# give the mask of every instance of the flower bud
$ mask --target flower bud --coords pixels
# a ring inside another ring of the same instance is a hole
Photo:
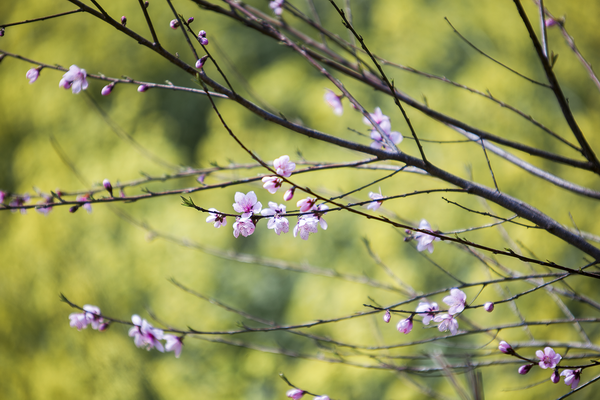
[[[71,207],[70,206],[69,211],[71,213],[75,213],[79,208],[80,207],[76,205]]]
[[[410,333],[413,327],[413,317],[411,314],[411,316],[405,319],[400,321],[397,325],[397,330],[402,333],[406,334]]]
[[[484,304],[483,308],[488,312],[492,312],[494,309],[494,303],[490,302],[488,302]]]
[[[207,38],[199,38],[200,42],[200,44],[204,46],[208,45],[209,42]]]
[[[120,189],[120,196],[121,198],[125,198],[126,196],[125,191],[124,193],[124,189],[122,186]]]
[[[38,78],[39,77],[41,68],[33,68],[29,70],[28,70],[26,74],[26,78],[29,79],[29,83],[31,84],[35,82]]]
[[[128,19],[124,16],[122,16],[121,19],[121,24],[124,26],[126,26],[127,20]]]
[[[149,6],[149,1],[145,1],[144,6],[146,8],[150,7]]]
[[[194,21],[194,17],[190,17],[189,19],[188,17],[187,23],[190,24]]]
[[[106,96],[110,94],[115,85],[115,82],[113,82],[108,85],[104,86],[101,91],[101,94],[104,96]]]
[[[103,184],[104,188],[108,191],[111,197],[113,197],[113,189],[111,184],[109,180],[108,179],[104,179]]]
[[[555,369],[550,379],[552,382],[556,384],[557,383],[560,381],[560,376],[558,372],[559,371]]]
[[[179,21],[176,19],[174,19],[170,21],[170,25],[171,29],[177,29],[180,25]]]
[[[110,324],[108,323],[103,323],[99,325],[98,330],[99,331],[103,331],[107,330],[110,326]]]
[[[197,69],[202,69],[208,57],[208,55],[206,55],[197,60],[197,61],[195,65]]]
[[[548,28],[554,26],[558,24],[558,21],[552,18],[547,18],[545,21],[545,26]]]
[[[3,191],[0,191],[0,204],[4,203],[5,198],[7,197],[7,193]]]
[[[202,174],[200,175],[196,178],[196,179],[198,183],[203,184],[204,184],[204,181],[206,177],[206,174]]]
[[[514,352],[514,351],[510,345],[505,341],[501,341],[499,346],[499,350],[504,353],[507,354],[513,354]]]
[[[519,366],[518,373],[524,375],[528,373],[534,364],[527,364],[520,367]]]
[[[201,37],[206,37],[206,32],[204,30],[200,30],[198,34],[199,39]]]
[[[5,29],[4,28],[0,28],[0,37],[3,37],[5,32]]]
[[[141,93],[146,91],[148,90],[148,86],[143,84],[138,87],[137,91]]]
[[[386,310],[385,315],[384,313],[383,319],[385,323],[389,323],[391,318],[391,315],[389,310]]]
[[[293,198],[296,187],[291,187],[293,188],[288,189],[285,193],[283,197],[284,201],[289,201]]]

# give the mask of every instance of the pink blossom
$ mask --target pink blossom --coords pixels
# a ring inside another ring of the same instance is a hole
[[[66,89],[72,88],[72,93],[77,94],[82,90],[87,89],[88,85],[87,78],[86,80],[87,75],[85,70],[80,68],[75,65],[72,65],[69,70],[69,71],[64,74],[59,84],[59,87]]]
[[[80,206],[83,207],[89,213],[93,212],[92,211],[92,207],[90,203],[86,201],[89,201],[90,199],[90,195],[88,194],[84,194],[86,195],[80,195],[76,197],[76,201],[83,202],[85,202]]]
[[[274,194],[276,193],[281,186],[283,182],[284,181],[280,178],[275,176],[266,176],[262,178],[263,186],[263,188],[269,191],[269,193]]]
[[[107,179],[104,179],[103,182],[103,187],[107,190],[111,197],[113,197],[113,190],[111,182]]]
[[[326,89],[326,92],[324,96],[325,101],[333,108],[334,112],[335,115],[339,116],[343,115],[343,106],[341,100],[344,97],[336,95],[332,90]]]
[[[303,390],[295,388],[294,388],[292,389],[291,389],[286,392],[286,396],[294,400],[298,400],[298,399],[302,398],[305,393]]]
[[[255,225],[253,221],[249,218],[237,217],[233,225],[234,232],[233,233],[236,238],[241,234],[245,237],[252,235],[255,229]]]
[[[446,296],[442,301],[447,304],[450,308],[448,312],[451,316],[459,313],[463,311],[465,307],[466,301],[466,294],[457,288],[453,288],[450,292],[450,296]]]
[[[560,377],[558,372],[559,371],[555,369],[552,374],[550,379],[551,381],[552,382],[556,384],[557,383],[560,381]]]
[[[439,323],[438,328],[439,332],[446,332],[449,330],[453,335],[457,333],[458,329],[458,323],[454,316],[454,315],[445,314],[441,314],[434,317],[434,321]]]
[[[297,202],[297,206],[300,210],[302,212],[307,212],[313,209],[314,205],[316,201],[316,198],[307,197],[307,198],[300,200]]]
[[[89,323],[93,327],[91,328],[97,330],[101,325],[104,322],[99,308],[95,306],[91,305],[84,305],[83,310],[85,311],[82,313],[73,313],[69,315],[70,323],[70,327],[76,327],[78,330],[85,329]]]
[[[313,400],[330,400],[330,399],[327,395],[324,395],[315,397],[314,398]]]
[[[206,222],[210,223],[214,223],[214,227],[217,228],[221,228],[219,227],[224,226],[227,224],[226,217],[225,215],[219,213],[218,210],[214,209],[215,208],[210,208],[208,211],[210,212],[209,216],[206,218]]]
[[[380,149],[386,148],[387,144],[381,135],[376,129],[371,129],[370,136],[373,141],[370,145],[371,148]],[[381,128],[384,133],[391,142],[395,144],[399,144],[403,140],[403,136],[399,132],[395,131],[391,131],[391,125],[388,129],[386,124],[386,128]]]
[[[325,221],[323,217],[326,213],[326,212],[329,208],[327,205],[323,204],[320,205],[312,208],[317,212],[313,214],[315,218],[317,218],[319,222],[319,224],[323,230],[326,230],[328,226],[326,221]]]
[[[374,122],[384,129],[389,126],[391,129],[391,125],[390,120],[388,116],[384,115],[379,107],[376,107],[374,113],[369,115]],[[372,124],[367,117],[363,117],[363,121],[366,125],[370,126],[374,126]]]
[[[560,375],[565,377],[564,382],[565,384],[570,386],[572,390],[576,389],[580,381],[580,375],[582,371],[582,369],[581,368],[574,370],[566,369],[562,371]]]
[[[290,177],[296,167],[296,164],[290,161],[289,155],[284,155],[273,161],[273,166],[276,170],[277,174],[283,177]]]
[[[168,352],[173,351],[175,355],[176,358],[179,358],[180,354],[181,354],[183,342],[183,338],[175,335],[168,334],[163,336],[163,339],[166,340],[165,346],[165,350]]]
[[[12,213],[16,213],[18,209],[22,215],[28,214],[27,213],[27,209],[25,208],[18,208],[24,205],[30,200],[30,197],[28,193],[25,193],[25,194],[21,196],[17,195],[14,196],[9,204],[10,207],[14,207],[11,211]]]
[[[47,216],[52,210],[52,206],[49,205],[54,204],[54,200],[52,196],[43,196],[44,200],[37,203],[40,207],[36,207],[36,211],[42,214]]]
[[[134,325],[129,331],[129,336],[134,338],[135,345],[139,348],[146,348],[148,351],[155,347],[159,352],[164,352],[164,348],[162,343],[159,340],[163,339],[164,334],[162,330],[155,328],[144,319],[143,320],[137,315],[132,315],[132,321]]]
[[[420,252],[426,249],[431,253],[433,253],[433,241],[437,241],[441,240],[437,237],[420,232],[415,232],[414,237],[418,242],[417,246],[417,250]],[[428,222],[424,219],[420,221],[419,229],[422,230],[433,232]]]
[[[412,316],[409,317],[398,322],[397,326],[397,330],[402,333],[406,334],[410,333],[413,327],[413,325]]]
[[[29,83],[31,84],[35,82],[38,78],[40,74],[40,69],[38,68],[31,68],[33,69],[29,69],[26,74],[26,78],[29,79]]]
[[[3,191],[0,191],[0,204],[4,203],[5,200],[7,196],[7,193]]]
[[[490,312],[492,312],[494,309],[494,303],[492,302],[486,302],[483,307],[485,311]]]
[[[379,192],[379,193],[374,192],[370,192],[369,195],[370,198],[376,201],[371,202],[367,205],[367,209],[372,209],[370,210],[376,211],[381,206],[383,202],[377,200],[383,199],[384,197],[381,193],[381,188]]]
[[[187,21],[188,24],[190,24],[194,21],[194,17],[189,17]]]
[[[512,346],[505,341],[501,341],[499,345],[499,350],[504,353],[506,354],[510,354],[514,353],[514,350],[512,348]]]
[[[143,84],[141,85],[139,85],[137,91],[141,93],[146,91],[150,88],[147,85]]]
[[[549,18],[545,19],[545,26],[549,28],[550,27],[554,26],[558,24],[558,21],[556,19],[552,18]]]
[[[269,3],[269,6],[277,16],[280,16],[282,14],[283,10],[283,6],[284,0],[274,0]]]
[[[177,29],[180,25],[179,21],[176,19],[174,19],[170,21],[170,28],[173,29]]]
[[[434,318],[439,310],[438,304],[434,302],[432,303],[424,302],[420,302],[417,308],[416,307],[416,312],[421,314],[423,317],[422,321],[424,325],[429,325],[430,321]]]
[[[528,373],[534,364],[527,364],[519,367],[518,372],[520,374],[524,375]]]
[[[285,192],[283,197],[284,201],[289,201],[293,198],[295,191],[296,187],[295,186],[289,189]]]
[[[286,233],[289,231],[289,221],[281,215],[284,215],[286,211],[286,206],[282,204],[277,205],[277,203],[273,202],[268,202],[269,207],[268,209],[264,209],[260,212],[263,216],[270,217],[267,224],[268,229],[274,229],[277,234]]]
[[[561,361],[562,357],[558,354],[550,347],[546,347],[543,351],[541,350],[536,351],[536,355],[540,360],[539,365],[541,369],[555,368],[557,364]]]
[[[237,192],[235,195],[235,202],[233,205],[234,210],[237,212],[242,213],[242,218],[246,218],[250,217],[254,213],[259,213],[263,205],[258,201],[254,191],[251,191],[244,195],[242,192]]]
[[[307,216],[302,216],[298,218],[297,224],[294,228],[293,233],[294,237],[297,237],[298,232],[303,240],[307,240],[310,233],[315,233],[318,231],[317,226],[319,224],[319,220],[315,217],[306,215]]]

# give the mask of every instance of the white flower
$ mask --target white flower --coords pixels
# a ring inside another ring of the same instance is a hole
[[[417,246],[417,250],[420,252],[426,249],[431,253],[433,253],[433,241],[437,241],[441,240],[437,237],[420,232],[416,232],[414,237],[418,242]],[[419,229],[422,230],[433,232],[428,222],[424,219],[420,221]]]
[[[466,294],[457,288],[454,288],[450,290],[450,295],[445,297],[442,301],[447,304],[450,308],[448,312],[451,316],[459,313],[463,311],[465,307],[466,301]]]
[[[72,93],[77,94],[82,90],[87,89],[88,85],[87,78],[86,80],[87,75],[85,70],[80,68],[75,65],[72,65],[69,70],[69,71],[64,74],[59,84],[59,87],[66,89],[72,88]]]
[[[326,92],[324,96],[325,101],[332,107],[335,115],[339,116],[343,115],[343,106],[341,102],[341,100],[342,96],[338,96],[332,91],[326,88]]]

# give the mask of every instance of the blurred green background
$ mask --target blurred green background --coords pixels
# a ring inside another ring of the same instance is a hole
[[[420,293],[456,285],[404,241],[400,231],[347,214],[333,212],[326,217],[330,227],[303,241],[289,234],[277,237],[262,224],[252,237],[233,239],[231,221],[219,231],[204,222],[207,216],[181,206],[178,195],[134,203],[94,207],[93,213],[56,208],[46,217],[31,210],[27,215],[0,211],[0,399],[171,399],[175,398],[258,399],[283,398],[288,386],[277,376],[281,371],[297,386],[338,399],[423,399],[411,380],[452,398],[457,396],[448,381],[438,376],[419,376],[288,357],[188,338],[181,357],[135,348],[125,326],[114,325],[105,332],[69,328],[68,314],[75,311],[59,301],[60,292],[77,304],[97,304],[106,315],[128,320],[135,312],[150,320],[149,311],[172,326],[205,330],[235,329],[239,322],[257,325],[183,292],[167,280],[172,277],[192,289],[257,316],[283,324],[331,318],[365,310],[363,303],[389,304],[405,299],[400,294],[338,279],[285,271],[220,258],[155,237],[116,215],[119,209],[163,232],[211,247],[307,264],[396,284],[365,250],[363,237],[393,272]],[[86,190],[108,178],[114,183],[174,172],[151,161],[115,134],[90,101],[89,94],[114,121],[152,153],[181,168],[251,162],[251,158],[230,139],[203,96],[159,90],[138,93],[134,86],[118,85],[109,97],[99,95],[105,83],[91,80],[87,92],[76,96],[57,87],[63,73],[46,69],[32,86],[24,77],[31,64],[7,57],[0,64],[0,188],[13,193]],[[542,70],[513,2],[380,0],[351,0],[355,25],[375,53],[391,61],[440,75],[491,94],[532,116],[574,142],[550,92],[523,80],[474,52],[452,32],[444,17],[480,48],[524,74],[544,82]],[[244,77],[262,101],[292,120],[343,138],[370,143],[346,128],[367,132],[360,116],[347,106],[343,118],[335,117],[323,101],[324,89],[334,87],[297,54],[249,29],[183,0],[174,4],[185,17],[195,16],[194,29],[208,31],[209,47],[240,94],[247,94],[239,75]],[[33,24],[9,27],[0,41],[0,49],[50,64],[77,65],[91,73],[196,87],[188,75],[95,18],[82,13]],[[524,120],[485,99],[439,82],[387,67],[398,88],[419,100],[425,96],[431,107],[490,132],[571,157],[578,155]],[[217,106],[241,140],[266,161],[284,154],[313,161],[352,161],[364,156],[308,139],[261,120],[235,104],[218,99]],[[588,232],[597,233],[598,202],[567,192],[531,176],[496,157],[490,156],[500,189],[527,201],[562,223]],[[581,127],[595,150],[599,150],[600,95],[556,29],[548,30],[551,49],[560,55],[555,68]],[[498,229],[465,234],[468,239],[499,248],[511,246],[574,268],[584,264],[583,255],[544,233],[506,225],[513,242],[507,243]],[[423,217],[444,232],[492,222],[447,204],[439,194],[386,202],[387,211],[415,224]],[[377,315],[308,330],[347,342],[374,345],[406,342],[439,334],[416,325],[410,336],[401,335]],[[600,2],[544,2],[556,16],[567,15],[567,27],[591,65],[600,63],[600,32],[595,28]],[[493,185],[482,151],[476,144],[425,144],[426,154],[436,165],[489,186]],[[281,332],[226,339],[375,366],[377,361],[341,348],[339,356],[307,339]],[[297,181],[328,195],[349,191],[384,176],[385,172],[337,170],[297,176]],[[482,369],[487,399],[506,399],[516,394],[503,389],[522,388],[547,379],[549,374],[534,370],[523,378],[513,365]],[[464,281],[486,280],[489,272],[475,259],[451,244],[437,243],[432,259]],[[66,2],[20,0],[0,3],[0,25],[74,9]],[[151,0],[149,9],[163,46],[193,64],[181,32],[168,29],[172,15],[166,3]],[[282,192],[270,196],[258,183],[191,195],[199,206],[230,212],[235,192],[255,190],[261,202],[280,201]],[[378,106],[391,118],[393,128],[409,136],[406,124],[390,99],[346,78],[346,87],[369,111]],[[402,174],[353,195],[362,201],[380,185],[385,196],[449,185],[415,174]],[[483,335],[390,352],[395,355],[425,355],[433,351],[461,354],[460,346],[495,350],[498,343]],[[563,318],[560,309],[541,291],[518,303],[526,319]],[[597,176],[517,153],[527,161],[573,182],[600,190]],[[408,108],[419,136],[431,140],[457,140],[460,135]],[[102,2],[112,16],[127,15],[129,27],[150,38],[137,2]],[[508,306],[499,306],[492,315],[475,310],[465,316],[484,326],[518,321]],[[580,340],[570,324],[531,329],[536,340]],[[323,25],[347,39],[348,35],[328,1],[314,0]],[[558,396],[568,391],[562,384],[543,383],[519,393],[519,397]],[[197,186],[193,177],[146,186],[152,191]],[[50,144],[53,135],[86,182],[80,182]],[[206,183],[263,173],[253,170],[209,175]],[[448,193],[447,198],[481,210],[484,206],[475,198]],[[595,294],[593,283],[574,277],[568,282],[582,292]],[[595,316],[592,309],[567,302],[577,316]],[[477,303],[502,298],[490,287],[479,296]],[[505,340],[528,340],[521,329],[503,333]],[[400,149],[414,155],[419,153],[408,137]],[[584,325],[594,344],[598,344],[598,327]],[[393,360],[399,365],[431,365],[430,361]],[[537,13],[532,3],[524,4],[537,30]],[[500,259],[508,266],[527,273],[529,266]],[[248,2],[270,14],[267,1]],[[283,12],[287,23],[301,26],[288,12]],[[293,4],[308,14],[307,3],[294,0]],[[525,284],[514,284],[512,294],[530,287]],[[221,80],[209,65],[206,73]],[[593,398],[593,388],[579,396]],[[465,291],[472,300],[478,288]],[[493,211],[507,218],[508,214],[492,206]]]

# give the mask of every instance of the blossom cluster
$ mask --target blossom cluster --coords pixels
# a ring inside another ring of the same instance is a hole
[[[297,388],[289,389],[286,393],[286,397],[290,398],[294,400],[298,400],[302,398],[306,393],[305,391]],[[330,400],[330,398],[326,395],[320,395],[322,396],[318,396],[314,397],[314,400]]]
[[[134,342],[137,347],[147,349],[148,351],[154,348],[161,352],[168,352],[173,351],[177,359],[182,352],[183,338],[181,337],[169,334],[164,334],[163,330],[153,327],[147,320],[143,319],[138,315],[133,315],[132,318],[133,327],[129,330],[129,336],[134,338]],[[104,320],[98,307],[91,305],[84,305],[83,309],[83,313],[73,313],[69,315],[70,322],[70,326],[80,330],[85,329],[90,324],[94,330],[104,331],[108,328],[109,322]],[[165,340],[164,346],[160,341]]]
[[[553,371],[550,378],[551,382],[556,383],[560,382],[560,376],[564,376],[564,383],[572,388],[572,390],[576,389],[580,381],[580,378],[583,368],[569,369],[564,369],[559,375],[558,370],[558,365],[562,359],[562,356],[556,352],[552,347],[546,347],[542,350],[537,350],[535,354],[539,361],[537,364],[541,369],[549,369]],[[517,354],[510,344],[505,341],[501,341],[499,345],[499,350],[503,353],[519,357],[520,358],[525,359]],[[524,375],[528,373],[535,364],[536,363],[533,362],[523,365],[518,368],[518,373]]]

